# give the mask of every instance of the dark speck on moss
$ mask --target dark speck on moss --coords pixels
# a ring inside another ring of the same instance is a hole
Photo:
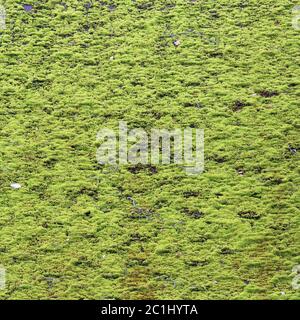
[[[188,209],[189,208],[184,208],[184,210],[183,210],[186,215],[192,218],[197,219],[201,219],[199,218],[203,217],[204,213],[198,210]]]
[[[238,213],[239,217],[245,219],[256,220],[260,219],[260,215],[257,213],[253,211],[242,211]]]
[[[91,8],[92,7],[92,3],[88,2],[84,4],[85,9],[87,10]]]
[[[26,12],[28,12],[32,11],[33,7],[32,5],[24,4],[23,3],[23,7]]]
[[[239,100],[235,101],[235,102],[232,108],[233,111],[236,112],[241,110],[248,105],[246,102]]]
[[[291,145],[289,143],[288,147],[289,151],[293,154],[296,154],[297,153],[297,149]]]
[[[262,90],[258,92],[260,96],[268,98],[272,97],[280,95],[279,94],[279,93],[275,91],[263,90]]]
[[[112,4],[108,6],[109,11],[111,11],[111,12],[116,10],[117,6],[113,4]]]

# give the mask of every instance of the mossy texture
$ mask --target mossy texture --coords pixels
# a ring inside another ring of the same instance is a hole
[[[299,159],[299,46],[300,32],[292,28],[292,8],[299,1],[277,0],[225,0],[215,1],[191,0],[173,1],[121,0],[86,1],[73,0],[62,2],[57,0],[31,1],[2,0],[7,12],[6,29],[0,31],[0,160],[0,264],[6,268],[6,288],[0,291],[0,299],[300,299],[300,291],[292,288],[293,266],[300,264]],[[96,134],[102,127],[117,128],[119,120],[127,121],[129,128],[203,128],[205,132],[205,172],[199,175],[189,176],[177,165],[106,167],[96,163]],[[10,187],[11,183],[20,183],[22,187],[16,190]]]

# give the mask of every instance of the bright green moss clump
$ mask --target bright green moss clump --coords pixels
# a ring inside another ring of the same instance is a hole
[[[7,269],[6,289],[0,291],[1,299],[123,299],[127,298],[138,299],[300,299],[300,291],[292,288],[293,266],[300,264],[299,159],[299,32],[292,27],[292,8],[298,1],[277,0],[167,1],[89,1],[70,0],[65,5],[58,1],[27,1],[33,10],[24,10],[22,1],[2,1],[7,11],[6,29],[0,31],[0,160],[0,264]],[[98,165],[96,159],[96,134],[103,126],[115,128],[120,120],[127,121],[131,128],[169,128],[190,126],[205,129],[205,172],[197,176],[187,176],[178,166],[134,166],[111,169]],[[23,187],[17,190],[10,187],[15,181]],[[174,40],[180,40],[180,46],[173,46]]]

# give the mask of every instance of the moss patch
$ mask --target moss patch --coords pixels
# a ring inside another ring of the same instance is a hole
[[[6,30],[0,30],[0,160],[0,263],[7,269],[7,287],[0,291],[1,299],[144,299],[148,298],[167,299],[297,299],[300,293],[291,287],[293,266],[300,264],[299,249],[299,86],[299,31],[293,29],[291,9],[298,1],[277,0],[189,1],[78,1],[7,1],[2,1],[7,11]],[[96,163],[96,134],[103,126],[116,128],[119,120],[126,121],[131,128],[174,127],[196,127],[205,129],[205,172],[197,176],[188,176],[177,166],[107,168]],[[9,186],[13,183],[20,183],[22,187],[16,191]]]

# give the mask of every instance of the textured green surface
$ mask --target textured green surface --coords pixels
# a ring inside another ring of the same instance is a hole
[[[19,0],[2,1],[7,11],[7,28],[0,35],[0,262],[7,269],[7,287],[0,291],[1,299],[102,299],[107,298],[156,299],[299,299],[300,291],[292,288],[292,268],[300,263],[299,248],[299,147],[299,46],[300,32],[291,28],[292,10],[297,1],[280,0],[162,1],[95,1],[88,10],[85,1],[66,1],[67,7],[56,1],[27,1],[33,5],[33,12],[26,12]],[[116,128],[119,120],[127,121],[130,128],[169,128],[191,126],[205,129],[205,172],[197,176],[187,176],[178,166],[124,167],[115,170],[99,166],[96,160],[96,133],[104,126]],[[11,182],[22,183],[21,190],[10,189]],[[172,43],[176,38],[182,42],[176,49]]]

